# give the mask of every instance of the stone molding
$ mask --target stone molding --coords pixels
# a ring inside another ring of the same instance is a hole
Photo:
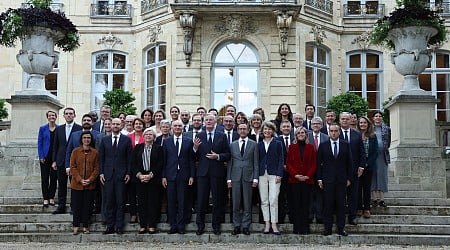
[[[115,36],[110,32],[107,34],[100,38],[97,44],[102,45],[106,48],[104,49],[112,50],[118,44],[123,44],[123,43],[120,38],[119,38]]]
[[[197,21],[197,17],[196,16],[197,12],[196,11],[188,10],[184,10],[177,13],[179,16],[179,21],[181,28],[182,26],[184,37],[184,42],[183,49],[185,56],[186,65],[190,67],[191,61],[191,56],[193,52],[193,45],[195,26]]]

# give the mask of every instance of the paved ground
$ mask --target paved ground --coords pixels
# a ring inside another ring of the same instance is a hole
[[[51,243],[0,243],[0,249],[58,249],[58,250],[87,248],[92,249],[170,249],[176,250],[183,249],[209,250],[232,249],[275,250],[300,249],[316,249],[325,250],[344,249],[348,250],[353,249],[369,249],[373,250],[384,249],[410,249],[414,250],[431,249],[450,249],[449,246],[434,247],[424,246],[400,246],[378,245],[343,245],[339,246],[309,245],[281,245],[259,244],[223,244],[217,243],[202,244],[196,243],[176,244],[166,243],[162,244],[158,243],[141,243],[143,242],[136,243],[132,242],[116,243],[104,243],[77,243],[69,244],[65,243],[61,244]]]

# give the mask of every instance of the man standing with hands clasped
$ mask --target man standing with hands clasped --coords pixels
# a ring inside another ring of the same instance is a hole
[[[237,129],[240,138],[230,144],[230,148],[231,158],[227,165],[227,187],[232,189],[233,217],[233,222],[234,230],[232,231],[232,235],[240,234],[242,225],[244,235],[250,235],[249,227],[251,222],[252,192],[252,187],[257,187],[259,174],[258,173],[258,148],[256,142],[248,139],[249,126],[246,122],[245,124],[239,124]],[[243,209],[243,213],[240,212],[241,197],[242,197]]]
[[[345,208],[346,188],[351,184],[350,181],[352,177],[352,156],[350,148],[350,144],[346,141],[339,138],[340,128],[338,124],[334,124],[329,127],[330,139],[319,146],[317,153],[317,177],[319,187],[324,190],[324,209],[323,214],[324,230],[323,235],[327,236],[332,234],[333,212],[337,213],[336,214],[337,233],[343,237],[348,235],[344,229],[345,223]]]

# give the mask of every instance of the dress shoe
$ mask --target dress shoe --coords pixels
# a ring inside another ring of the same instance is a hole
[[[148,231],[149,234],[156,234],[157,231],[156,228],[149,228]]]
[[[55,210],[52,214],[65,214],[66,213],[65,210],[61,209],[59,209]]]
[[[196,231],[196,235],[200,235],[204,234],[204,230],[205,229],[201,228]]]
[[[125,232],[121,229],[116,229],[116,234],[121,235]]]
[[[235,227],[231,234],[234,235],[240,234],[241,232],[240,227]]]
[[[113,234],[114,233],[114,229],[111,227],[107,227],[107,229],[102,233],[106,235],[107,234]]]
[[[85,227],[83,229],[83,234],[90,234],[90,232],[89,228]]]
[[[378,202],[378,206],[380,207],[387,208],[387,207],[386,203],[382,200]]]
[[[325,236],[327,236],[332,235],[332,231],[330,230],[325,230],[322,235]]]
[[[250,233],[249,228],[243,228],[243,234],[246,235],[250,235]]]
[[[55,201],[51,199],[49,201],[49,205],[51,206],[55,206]]]
[[[338,235],[344,236],[348,236],[348,233],[344,230],[339,230],[338,233]]]
[[[220,235],[221,234],[221,230],[219,229],[214,229],[213,232],[215,235]]]
[[[138,233],[139,234],[146,234],[147,233],[147,229],[145,228],[141,228]]]
[[[352,220],[349,220],[348,224],[351,225],[356,226],[357,224],[355,220],[354,219],[350,219]]]
[[[176,228],[171,228],[168,233],[169,234],[176,234],[178,232]]]
[[[370,218],[371,216],[370,211],[368,210],[364,210],[363,215],[364,218]]]
[[[277,236],[281,235],[281,232],[279,231],[274,231],[272,232],[274,235],[278,235]]]
[[[138,216],[135,215],[131,216],[130,220],[130,224],[138,223],[137,222],[137,217]]]

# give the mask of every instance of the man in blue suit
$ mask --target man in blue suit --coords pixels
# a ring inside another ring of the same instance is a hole
[[[58,126],[55,130],[55,134],[53,152],[52,161],[53,159],[52,168],[57,171],[58,187],[58,208],[52,214],[64,214],[66,211],[67,183],[68,176],[70,172],[70,168],[67,170],[65,162],[66,156],[66,146],[70,139],[73,132],[77,131],[82,129],[82,127],[74,122],[74,118],[76,117],[75,109],[68,107],[63,110],[63,115],[66,122],[64,125]]]
[[[198,134],[194,141],[194,145],[193,149],[198,159],[199,163],[196,176],[197,176],[198,197],[197,214],[196,222],[198,228],[196,234],[200,235],[204,233],[205,224],[204,222],[206,206],[208,199],[210,190],[211,190],[213,207],[212,212],[212,225],[214,234],[221,235],[220,222],[223,217],[224,210],[223,197],[224,193],[223,182],[225,178],[226,167],[224,163],[230,160],[230,151],[226,136],[222,133],[215,130],[216,120],[215,116],[212,114],[208,114],[204,116],[205,127],[205,131]]]
[[[351,184],[352,172],[352,156],[349,143],[339,138],[340,129],[339,125],[334,124],[329,127],[330,136],[330,140],[321,144],[317,152],[317,175],[319,187],[324,190],[324,209],[323,214],[324,230],[323,235],[327,236],[332,234],[333,214],[335,211],[338,234],[342,236],[348,236],[347,232],[344,230],[345,224],[345,202],[346,188]]]
[[[350,143],[351,150],[352,156],[352,175],[350,180],[351,184],[347,189],[348,220],[348,224],[353,225],[357,225],[355,220],[358,201],[358,193],[359,177],[362,175],[366,161],[365,150],[361,135],[358,131],[350,128],[350,124],[351,114],[347,112],[342,112],[340,115],[340,126],[341,124],[340,139],[345,140]]]
[[[170,229],[169,234],[179,233],[180,234],[185,234],[186,211],[185,206],[186,202],[185,200],[187,188],[193,184],[195,172],[194,164],[193,143],[191,139],[183,137],[183,123],[179,120],[177,120],[172,122],[173,135],[166,139],[163,145],[164,157],[164,161],[162,175],[162,185],[167,189],[168,211],[168,217],[170,225]]]
[[[106,118],[111,118],[112,110],[110,106],[106,105],[102,105],[100,109],[100,120],[94,123],[92,127],[94,131],[95,130],[103,133],[104,131],[104,122]]]
[[[100,166],[100,180],[104,187],[105,201],[106,207],[104,216],[107,224],[107,228],[104,234],[111,234],[115,232],[118,234],[123,234],[124,220],[124,197],[125,185],[130,179],[130,160],[132,148],[130,138],[120,133],[121,127],[121,120],[115,117],[112,121],[112,134],[104,137],[102,139],[99,150]]]
[[[278,222],[281,224],[285,223],[286,214],[288,214],[289,220],[292,224],[293,220],[292,212],[293,208],[292,195],[288,187],[288,182],[289,176],[286,170],[286,164],[287,154],[289,146],[294,142],[295,138],[291,123],[287,120],[283,120],[280,125],[280,133],[277,139],[282,142],[284,156],[283,161],[284,169],[282,177],[279,196],[278,201]]]

